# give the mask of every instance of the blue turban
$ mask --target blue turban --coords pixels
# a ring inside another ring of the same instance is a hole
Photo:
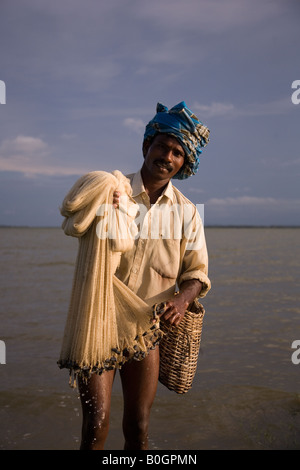
[[[199,156],[202,152],[202,148],[209,142],[209,129],[203,125],[187,106],[184,101],[169,109],[160,103],[157,104],[156,115],[146,126],[144,137],[144,141],[152,138],[158,133],[169,134],[175,137],[182,146],[185,152],[185,161],[182,167],[179,171],[173,178],[182,180],[197,173],[199,164]]]

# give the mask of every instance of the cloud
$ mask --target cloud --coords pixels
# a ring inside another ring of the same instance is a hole
[[[148,47],[144,50],[136,53],[136,57],[141,64],[144,64],[138,70],[138,74],[145,74],[151,73],[151,69],[153,65],[166,66],[166,71],[171,65],[186,64],[194,64],[194,55],[189,53],[191,50],[191,46],[186,43],[180,35],[169,39],[166,39],[155,47]],[[175,71],[177,77],[183,72],[181,68],[177,68]],[[165,75],[163,75],[159,78],[164,81]],[[169,71],[167,75],[169,75]]]
[[[244,225],[289,225],[300,226],[300,199],[289,199],[269,197],[241,196],[236,198],[230,197],[209,199],[205,204],[206,223],[211,224],[215,224],[228,225],[233,224]]]
[[[75,85],[79,86],[82,91],[96,92],[110,85],[112,80],[120,75],[122,70],[119,64],[112,59],[106,58],[102,58],[101,63],[86,63],[84,67],[78,67],[77,63],[71,63],[60,64],[60,66],[52,71],[53,78],[63,81],[69,80],[73,86]]]
[[[188,192],[197,194],[204,193],[205,191],[204,189],[200,188],[191,187],[187,189]]]
[[[125,118],[123,121],[123,125],[128,128],[132,130],[137,133],[137,134],[142,135],[145,129],[145,124],[143,120],[138,118]]]
[[[257,205],[271,205],[278,204],[278,200],[271,197],[263,197],[243,196],[232,198],[234,197],[219,198],[212,198],[207,201],[205,205],[216,206],[239,206],[244,205],[248,206]]]
[[[236,113],[236,109],[234,105],[230,103],[226,103],[214,102],[212,104],[208,105],[204,105],[200,104],[197,102],[195,102],[192,108],[195,113],[199,112],[200,113],[208,117],[222,116],[230,114],[234,114],[235,111]]]
[[[31,170],[34,167],[38,167],[42,165],[47,155],[49,155],[50,150],[47,144],[42,139],[29,136],[20,135],[13,139],[4,139],[0,146],[0,171],[22,171],[26,172]]]
[[[298,166],[300,166],[300,158],[296,158],[296,159],[281,161],[280,161],[279,165],[283,167]]]
[[[165,0],[162,2],[158,0],[154,0],[151,2],[138,2],[135,9],[135,13],[139,18],[146,19],[150,22],[154,21],[161,26],[167,29],[193,30],[202,31],[206,33],[216,33],[221,34],[239,25],[244,26],[259,22],[267,19],[270,21],[279,14],[282,9],[282,2],[279,0],[274,0],[271,2],[261,2],[261,0],[253,0],[249,9],[249,0],[226,0],[228,1],[218,0],[185,0],[183,7],[182,0]]]
[[[51,165],[52,149],[47,143],[40,138],[22,135],[19,135],[12,139],[7,139],[3,140],[0,146],[0,171],[20,172],[28,176],[32,176],[37,174],[52,175],[66,175],[81,174],[87,170],[77,168],[65,167],[65,168],[60,165]]]
[[[251,27],[266,20],[271,24],[273,18],[278,18],[282,7],[280,0],[267,1],[253,0],[250,5],[248,0],[201,0],[186,0],[183,5],[182,0],[155,0],[148,2],[115,0],[111,2],[96,2],[92,0],[86,0],[84,9],[82,1],[76,0],[62,2],[57,0],[47,3],[36,0],[27,0],[18,4],[18,11],[7,1],[0,22],[1,30],[4,36],[11,34],[9,26],[13,20],[16,27],[26,32],[22,38],[22,45],[12,36],[8,55],[3,48],[2,67],[7,66],[15,75],[22,72],[23,81],[27,78],[32,83],[38,83],[40,74],[55,81],[57,91],[61,83],[69,80],[72,85],[84,91],[98,91],[109,86],[117,77],[124,77],[128,70],[128,65],[133,63],[137,71],[150,70],[155,65],[165,66],[165,71],[172,65],[181,66],[176,68],[176,75],[184,74],[183,65],[196,65],[200,60],[204,67],[207,59],[211,60],[213,51],[217,53],[214,35],[218,42],[220,37],[225,32],[233,33],[237,27]],[[11,64],[10,56],[15,56],[15,62]],[[255,37],[251,37],[251,42],[255,42]],[[165,79],[165,72],[161,78]]]
[[[26,156],[26,154],[37,154],[43,155],[48,152],[48,146],[42,139],[29,136],[18,135],[14,140],[7,139],[3,141],[0,147],[0,154],[4,153],[7,156],[14,155],[16,154]]]
[[[237,197],[212,198],[205,202],[205,206],[212,209],[219,210],[225,214],[227,208],[229,212],[234,209],[238,209],[247,214],[247,211],[253,210],[257,211],[261,210],[265,214],[271,213],[275,214],[281,212],[294,212],[297,216],[298,221],[300,222],[300,199],[291,199],[268,197],[242,196]]]
[[[286,97],[279,99],[267,102],[244,104],[237,106],[232,103],[213,102],[209,105],[201,104],[198,102],[194,102],[192,108],[195,113],[199,113],[199,116],[203,115],[208,118],[215,117],[222,117],[224,116],[234,118],[253,116],[266,116],[283,114],[294,111],[294,109],[290,103],[290,97],[287,95]]]
[[[277,115],[285,113],[294,110],[290,103],[290,96],[287,93],[287,97],[283,98],[268,102],[256,103],[246,105],[240,109],[235,111],[236,116],[260,116]]]

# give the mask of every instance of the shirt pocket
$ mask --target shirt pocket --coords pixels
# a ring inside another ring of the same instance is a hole
[[[163,278],[176,279],[179,273],[180,259],[180,240],[174,239],[163,239],[161,238],[156,240],[151,240],[152,247],[151,251],[150,262],[150,267]]]

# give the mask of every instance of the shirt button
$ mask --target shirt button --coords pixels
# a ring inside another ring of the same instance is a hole
[[[132,268],[132,273],[136,274],[137,272],[137,268]]]

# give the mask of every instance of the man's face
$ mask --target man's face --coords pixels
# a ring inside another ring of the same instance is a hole
[[[162,180],[167,179],[171,179],[180,169],[183,166],[185,158],[185,153],[183,148],[175,137],[165,134],[158,134],[151,143],[145,143],[143,150],[145,159],[144,166],[151,175]]]

